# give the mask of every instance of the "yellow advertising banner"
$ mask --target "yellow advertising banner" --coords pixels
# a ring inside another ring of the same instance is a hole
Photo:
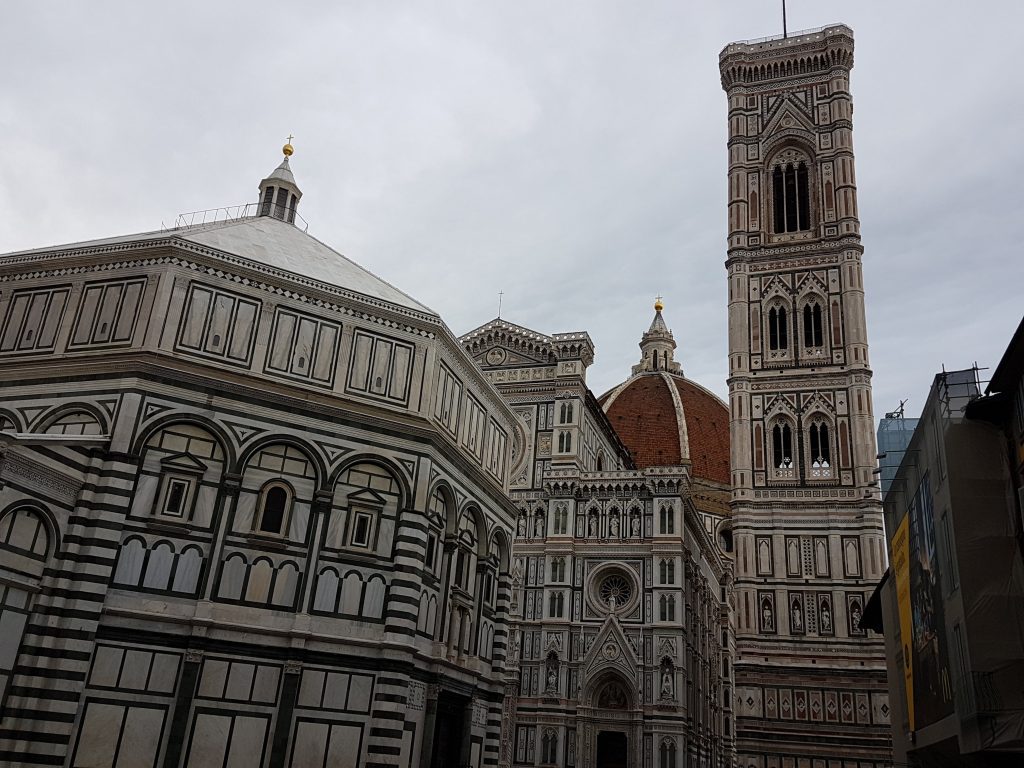
[[[899,615],[903,668],[909,728],[912,733],[915,729],[913,674],[912,660],[913,656],[913,626],[911,601],[909,527],[910,514],[901,521],[892,540],[893,567],[895,576],[895,585]]]

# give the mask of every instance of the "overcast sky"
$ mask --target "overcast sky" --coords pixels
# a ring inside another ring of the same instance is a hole
[[[502,317],[544,333],[587,330],[598,348],[587,382],[598,395],[627,376],[660,292],[686,375],[726,396],[726,104],[717,69],[718,53],[727,42],[781,33],[779,0],[357,2],[226,3],[37,2],[6,6],[0,33],[0,136],[0,252],[153,229],[172,224],[177,213],[254,201],[258,182],[277,165],[285,136],[295,134],[292,167],[304,194],[300,210],[314,235],[437,310],[457,335],[495,317],[499,291],[505,291]],[[1024,102],[1018,72],[1024,4],[1016,0],[971,5],[951,2],[789,0],[790,31],[845,21],[856,33],[855,138],[876,416],[909,397],[908,416],[919,412],[933,375],[943,367],[995,366],[1022,316],[1021,195],[1017,187],[1024,174]]]

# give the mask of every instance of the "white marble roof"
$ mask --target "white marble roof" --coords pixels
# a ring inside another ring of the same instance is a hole
[[[225,221],[204,225],[86,241],[0,255],[0,260],[49,252],[65,252],[114,245],[167,239],[188,241],[197,245],[225,252],[239,258],[281,270],[420,312],[437,314],[400,290],[293,225],[268,216],[261,216]]]

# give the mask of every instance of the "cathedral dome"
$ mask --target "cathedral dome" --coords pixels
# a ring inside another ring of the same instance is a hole
[[[727,405],[712,392],[684,377],[681,367],[673,358],[675,342],[662,317],[660,308],[656,308],[655,318],[640,344],[644,356],[630,378],[601,397],[600,402],[615,431],[630,450],[637,468],[690,464],[692,478],[726,486],[730,483],[729,414]]]

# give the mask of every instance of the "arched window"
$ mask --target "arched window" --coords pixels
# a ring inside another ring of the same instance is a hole
[[[566,534],[568,527],[568,511],[565,507],[561,506],[556,507],[554,515],[554,534]]]
[[[676,600],[675,596],[669,595],[662,595],[659,599],[659,617],[661,621],[675,621]]]
[[[784,305],[770,308],[768,315],[769,329],[769,348],[772,350],[788,349],[788,314]]]
[[[773,458],[774,466],[779,469],[788,469],[792,467],[793,460],[792,443],[792,432],[788,423],[782,422],[775,425],[772,430],[773,440]]]
[[[659,768],[676,768],[676,764],[677,754],[675,741],[671,739],[666,739],[662,741],[659,750]]]
[[[548,612],[549,618],[562,618],[564,614],[564,593],[560,592],[552,592],[549,597],[549,610]]]
[[[562,582],[565,578],[565,559],[560,557],[558,558],[554,558],[551,563],[551,582]]]
[[[818,419],[811,422],[808,432],[808,437],[812,478],[829,478],[833,476],[831,468],[832,461],[831,450],[831,437],[828,423],[823,419]]]
[[[562,403],[560,407],[560,417],[559,424],[567,424],[572,422],[574,417],[574,408],[572,403]]]
[[[808,230],[810,227],[810,214],[808,172],[806,163],[802,161],[790,162],[776,165],[772,172],[772,179],[774,214],[774,232],[778,234]]]
[[[662,559],[659,564],[659,568],[660,584],[674,584],[675,580],[675,562],[671,559]]]
[[[559,434],[558,444],[560,453],[570,452],[572,449],[572,437],[570,432],[563,432]]]
[[[547,764],[557,764],[558,740],[556,732],[547,729],[544,734],[542,741],[542,763]]]
[[[286,520],[291,504],[291,493],[289,487],[281,483],[271,483],[264,487],[260,497],[257,518],[257,530],[262,533],[268,533],[276,535],[282,535],[286,529]]]
[[[674,510],[669,507],[661,507],[659,514],[659,532],[662,534],[674,534]]]
[[[803,315],[804,347],[819,347],[823,345],[822,317],[822,310],[820,305],[817,301],[813,301],[804,306]]]

